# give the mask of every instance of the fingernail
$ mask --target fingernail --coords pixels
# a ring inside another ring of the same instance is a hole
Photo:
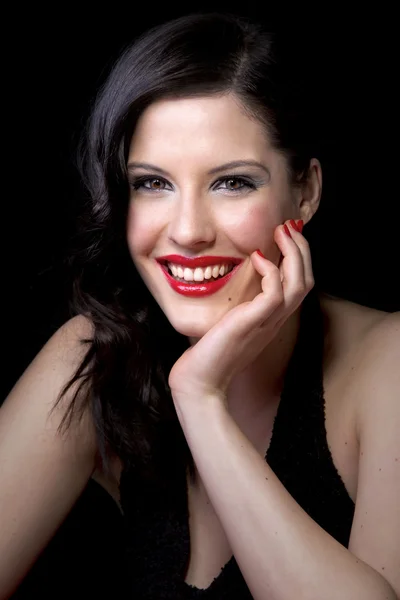
[[[304,221],[302,220],[298,220],[297,223],[297,227],[299,232],[301,233],[303,229]]]
[[[283,226],[283,228],[284,230],[287,235],[291,238],[291,235],[289,229],[285,223]]]
[[[294,219],[290,219],[290,221],[289,221],[291,226],[295,231],[299,232],[298,226],[297,225]]]
[[[265,258],[264,254],[262,253],[260,249],[257,249],[256,252],[263,258]]]

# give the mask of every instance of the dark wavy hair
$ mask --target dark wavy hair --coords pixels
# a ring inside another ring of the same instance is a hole
[[[293,184],[300,184],[306,179],[311,158],[317,154],[313,128],[300,80],[289,66],[290,61],[279,58],[279,45],[275,37],[247,19],[229,14],[212,13],[184,16],[152,28],[127,47],[112,68],[95,101],[79,152],[79,165],[87,196],[80,224],[80,246],[71,260],[74,277],[71,313],[85,315],[93,325],[93,337],[81,341],[88,346],[85,357],[74,375],[61,392],[57,403],[76,382],[76,389],[60,427],[69,427],[74,416],[81,417],[86,407],[91,409],[97,431],[99,455],[107,471],[111,455],[118,455],[125,468],[135,468],[146,478],[165,484],[180,466],[188,468],[190,476],[194,474],[194,463],[175,411],[168,382],[169,371],[189,344],[187,338],[174,330],[142,281],[129,254],[125,233],[129,196],[129,186],[126,166],[130,141],[138,118],[149,105],[159,99],[234,93],[248,114],[265,126],[273,146],[287,157],[288,174]]]

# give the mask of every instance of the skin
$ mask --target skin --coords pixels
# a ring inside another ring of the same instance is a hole
[[[309,221],[318,208],[321,194],[322,176],[320,162],[314,158],[311,162],[308,183],[300,188],[291,185],[286,157],[271,146],[268,134],[260,122],[249,117],[236,97],[230,95],[164,100],[154,103],[141,115],[131,141],[128,166],[133,185],[136,177],[149,176],[144,188],[132,189],[127,224],[127,239],[132,258],[145,283],[174,328],[187,337],[192,346],[233,308],[254,299],[261,290],[261,277],[249,257],[258,247],[276,267],[281,263],[281,250],[274,238],[275,229],[289,219],[303,219],[304,223]],[[276,410],[283,382],[283,376],[297,339],[299,323],[299,307],[284,322],[278,334],[250,364],[231,380],[226,400],[231,414],[255,444],[266,438],[262,424],[270,422],[265,417]],[[175,293],[169,286],[154,259],[171,252],[187,256],[208,255],[224,255],[242,258],[244,262],[238,274],[222,290],[206,298],[188,298]],[[265,166],[268,172],[259,167],[241,167],[223,170],[211,176],[207,173],[212,169],[236,160],[253,160]],[[240,188],[241,183],[221,181],[226,175],[246,177],[257,183],[257,189]],[[169,176],[161,175],[155,170],[137,167],[134,163],[147,163],[163,169]],[[245,390],[247,402],[241,401]]]

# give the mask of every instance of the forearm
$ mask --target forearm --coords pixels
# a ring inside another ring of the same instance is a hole
[[[255,600],[322,600],[396,600],[396,596],[390,586],[380,574],[345,548],[317,524],[298,504],[281,483],[270,467],[242,432],[218,399],[205,398],[176,405],[178,416],[206,491],[226,533],[236,560]]]

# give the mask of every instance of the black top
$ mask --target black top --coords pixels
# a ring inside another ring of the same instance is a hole
[[[299,336],[285,375],[284,384],[269,446],[265,459],[282,483],[302,508],[324,529],[344,546],[348,545],[355,507],[333,463],[326,439],[324,398],[322,376],[322,363],[324,336],[323,321],[316,289],[314,287],[302,303]],[[155,494],[133,473],[124,472],[120,480],[121,504],[124,512],[129,596],[139,600],[226,599],[244,600],[253,598],[233,556],[206,590],[200,590],[185,583],[184,578],[189,559],[190,548],[186,474],[182,472],[178,478],[179,485],[168,495]]]
[[[169,496],[156,494],[134,474],[126,471],[122,474],[120,489],[124,518],[111,498],[100,485],[90,480],[86,489],[13,598],[20,600],[35,598],[65,600],[85,598],[128,600],[234,599],[239,600],[252,599],[234,557],[230,560],[207,590],[199,590],[184,583],[183,579],[189,559],[190,546],[186,475],[179,472]],[[347,548],[354,512],[354,506],[332,461],[326,438],[322,377],[323,323],[316,287],[303,300],[299,336],[287,370],[266,460],[291,495],[316,522]]]

